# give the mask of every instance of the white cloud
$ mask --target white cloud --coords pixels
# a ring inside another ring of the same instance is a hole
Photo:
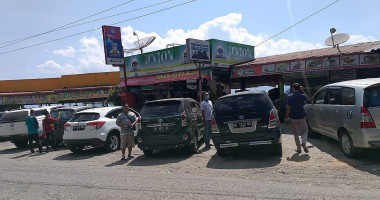
[[[368,42],[376,41],[379,39],[377,39],[373,36],[356,35],[350,35],[350,39],[345,43],[343,44],[353,44],[357,43]]]
[[[61,55],[65,57],[75,57],[75,52],[77,51],[72,47],[70,46],[66,49],[54,50],[53,53],[57,55]]]
[[[73,66],[69,64],[61,65],[52,60],[49,60],[44,63],[37,66],[37,68],[41,73],[48,74],[54,74],[58,73],[63,74],[70,74],[77,73],[77,71],[74,66]]]

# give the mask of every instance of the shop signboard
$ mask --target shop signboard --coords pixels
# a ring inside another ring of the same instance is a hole
[[[247,45],[236,43],[225,41],[213,39],[210,40],[211,44],[212,53],[212,58],[211,62],[214,67],[230,67],[230,65],[238,63],[247,61],[255,59],[254,58],[254,46]]]
[[[324,57],[311,59],[301,60],[297,60],[286,62],[277,63],[273,63],[265,65],[257,65],[237,67],[233,68],[231,76],[233,78],[255,76],[267,75],[278,74],[283,74],[293,72],[299,72],[304,71],[309,72],[314,71],[333,70],[350,68],[373,67],[380,67],[380,54],[353,54],[351,55],[338,56],[330,57]]]
[[[107,65],[112,65],[119,66],[124,64],[124,59],[122,43],[121,38],[121,34],[120,27],[106,26],[102,26],[103,38],[104,50],[105,56],[105,60]]]
[[[58,94],[58,101],[76,100],[80,99],[84,99],[103,98],[107,98],[109,94],[109,91],[107,90],[93,90],[89,91],[76,91],[66,92],[62,92]]]
[[[210,46],[210,42],[209,41],[193,39],[189,38],[190,39],[186,39],[187,53],[187,60],[190,62],[196,62],[209,63],[211,60]]]
[[[1,97],[0,104],[1,105],[22,105],[39,104],[54,103],[58,103],[57,99],[57,95],[53,94],[51,95],[41,95],[21,96],[15,96]]]
[[[199,71],[195,69],[195,70],[184,71],[167,73],[163,74],[147,75],[149,76],[138,77],[128,78],[127,80],[127,84],[130,85],[144,85],[158,83],[166,82],[179,81],[183,81],[191,79],[197,79],[199,76]],[[210,69],[205,69],[203,70],[202,71],[202,78],[211,79]],[[119,86],[124,88],[124,83],[123,78]]]

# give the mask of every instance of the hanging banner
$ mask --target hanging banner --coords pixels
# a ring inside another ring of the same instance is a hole
[[[257,65],[237,67],[232,68],[232,72],[231,77],[233,78],[255,76],[267,75],[278,74],[282,74],[294,72],[309,71],[318,71],[331,70],[351,68],[374,67],[380,67],[380,54],[352,54],[354,55],[349,55],[330,57],[318,58],[302,60],[291,61],[264,65]]]
[[[230,65],[238,63],[247,61],[255,59],[254,58],[254,46],[247,45],[231,42],[213,39],[210,40],[211,46],[211,48],[212,60],[211,60],[213,67],[230,67]]]
[[[93,90],[89,91],[78,91],[66,92],[62,92],[58,94],[58,101],[75,100],[84,99],[103,98],[107,98],[109,94],[109,90]]]
[[[58,103],[56,94],[51,94],[53,95],[41,95],[21,96],[15,96],[1,97],[0,100],[0,105],[22,105],[39,104],[54,103]]]
[[[199,71],[197,70],[191,70],[189,71],[174,72],[170,73],[153,75],[143,76],[141,77],[127,78],[127,84],[130,85],[145,85],[164,82],[181,81],[191,79],[197,79],[199,76]],[[209,69],[205,70],[202,70],[202,78],[211,79],[211,75]],[[124,81],[124,79],[122,79],[119,86],[124,87],[125,86]]]
[[[121,34],[120,27],[106,26],[102,26],[103,38],[104,50],[105,56],[105,60],[107,65],[118,65],[116,66],[124,65],[124,59],[122,43],[121,38]]]

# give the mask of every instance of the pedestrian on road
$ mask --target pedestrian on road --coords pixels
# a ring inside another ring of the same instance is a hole
[[[308,129],[306,121],[306,115],[305,111],[303,107],[305,104],[308,98],[304,91],[303,87],[298,83],[294,83],[293,86],[293,93],[289,95],[287,99],[286,112],[286,121],[292,120],[291,121],[291,125],[295,140],[296,145],[297,147],[296,151],[297,153],[301,153],[301,146],[299,138],[300,135],[302,139],[302,146],[305,152],[306,153],[310,152],[309,151],[306,145],[308,136]]]
[[[54,123],[58,121],[60,118],[60,112],[58,112],[58,115],[56,119],[51,117],[49,112],[47,110],[45,113],[45,117],[42,122],[43,126],[44,135],[44,139],[46,143],[46,152],[50,151],[49,150],[49,145],[52,146],[53,150],[57,150],[57,148],[55,138],[55,134]]]
[[[125,160],[125,153],[127,147],[128,149],[128,158],[133,158],[135,157],[131,155],[132,149],[134,146],[135,148],[134,137],[134,132],[135,128],[134,127],[137,122],[137,118],[136,116],[133,112],[129,111],[129,107],[127,103],[123,104],[123,112],[119,114],[117,118],[116,123],[120,128],[121,126],[120,139],[120,146],[122,154],[122,156],[121,160]]]
[[[28,130],[28,135],[29,139],[28,140],[31,153],[34,153],[33,140],[36,142],[38,148],[40,153],[42,153],[42,147],[39,139],[38,128],[39,130],[39,125],[37,120],[35,116],[35,112],[32,108],[32,110],[30,110],[30,116],[26,117],[25,121],[26,121],[27,126]]]
[[[206,147],[206,148],[210,148],[211,144],[210,145],[210,140],[212,132],[211,121],[212,123],[212,118],[213,106],[211,100],[210,102],[210,97],[208,93],[207,92],[203,94],[203,101],[202,101],[200,106],[202,113],[203,121],[205,129],[204,134],[204,139]]]

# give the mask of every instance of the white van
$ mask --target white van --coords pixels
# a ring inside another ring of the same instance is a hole
[[[370,78],[368,79],[362,79],[340,82],[327,85],[321,88],[313,97],[309,103],[304,106],[307,117],[308,124],[311,135],[316,132],[340,141],[340,144],[344,154],[348,157],[353,157],[358,154],[360,149],[365,148],[380,148],[380,78]]]

